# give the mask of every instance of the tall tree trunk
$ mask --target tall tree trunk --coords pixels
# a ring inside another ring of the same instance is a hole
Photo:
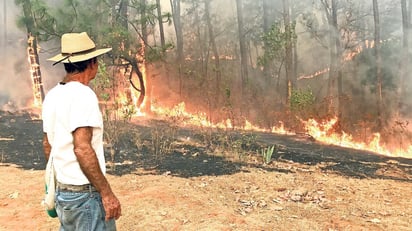
[[[159,21],[159,25],[160,43],[162,47],[164,47],[166,46],[165,33],[165,31],[163,25],[162,8],[160,2],[160,0],[156,0],[157,10],[157,21]]]
[[[44,98],[44,93],[41,75],[40,65],[38,53],[37,39],[29,33],[28,36],[28,47],[27,51],[28,51],[29,60],[31,71],[33,87],[34,105],[37,106],[41,106],[42,102]]]
[[[375,50],[375,59],[376,65],[375,69],[376,73],[376,86],[377,120],[377,129],[380,130],[382,129],[382,120],[383,122],[382,113],[383,104],[382,87],[382,81],[383,77],[382,70],[381,44],[380,39],[381,41],[381,34],[379,10],[378,2],[377,0],[373,0],[374,25],[374,30],[375,30],[374,34]]]
[[[336,81],[338,73],[338,60],[339,58],[337,53],[336,40],[335,36],[338,36],[337,25],[337,17],[336,0],[331,0],[330,3],[326,0],[322,0],[323,5],[324,5],[328,20],[329,26],[329,41],[330,61],[330,65],[328,85],[327,91],[328,105],[328,112],[331,116],[336,114],[334,106],[335,104],[334,95],[336,92]]]
[[[270,7],[270,0],[262,0],[263,12],[263,31],[265,34],[269,32],[271,28],[271,22],[274,21],[270,19],[270,15],[269,11]],[[265,60],[264,64],[263,65],[263,73],[265,77],[269,79],[271,75],[270,70],[270,64],[269,60]],[[270,48],[268,43],[269,42],[265,40],[264,43],[264,53],[265,53],[264,57],[268,57],[268,55],[267,54]]]
[[[292,73],[291,72],[292,79],[292,86],[295,88],[297,88],[297,78],[298,60],[297,39],[296,37],[296,15],[294,11],[292,5],[291,8],[291,16],[294,27],[293,25],[292,29],[294,38],[293,36],[292,39],[292,69],[291,67]],[[292,4],[293,2],[293,0],[292,0]]]
[[[214,57],[215,65],[215,69],[214,67],[215,73],[215,87],[216,104],[218,104],[220,99],[220,94],[221,74],[220,60],[215,38],[215,36],[213,27],[212,22],[210,16],[210,0],[205,0],[205,15],[208,27],[209,37],[209,43],[212,49]]]
[[[177,58],[177,60],[180,64],[181,64],[183,60],[183,43],[184,45],[183,38],[183,31],[180,12],[181,12],[181,7],[180,0],[170,0],[172,12],[172,15],[174,23],[174,27],[176,35]]]
[[[336,61],[336,67],[337,89],[337,96],[336,101],[338,108],[337,116],[338,118],[338,123],[339,127],[336,129],[341,129],[340,125],[342,121],[343,112],[344,108],[343,99],[343,87],[342,60],[342,49],[340,33],[338,25],[338,21],[337,10],[336,0],[333,0],[332,9],[333,27],[336,34],[334,38],[335,38],[335,43],[334,47],[336,54],[335,53]]]
[[[147,14],[146,15],[147,7],[147,0],[140,0],[140,4],[141,8],[140,10],[141,24],[141,28],[142,38],[140,55],[142,56],[142,60],[140,61],[139,66],[140,69],[142,74],[142,78],[141,85],[143,84],[144,85],[140,88],[144,88],[145,98],[145,100],[140,102],[142,103],[144,102],[143,107],[144,105],[144,111],[149,112],[150,112],[151,108],[151,91],[150,74],[150,70],[147,66],[146,59],[146,44],[148,43]],[[137,105],[140,107],[141,105],[142,104]]]
[[[409,42],[410,24],[410,20],[408,14],[407,1],[405,0],[401,0],[402,18],[402,24],[403,34],[401,59],[400,68],[400,77],[398,89],[397,94],[397,104],[396,115],[397,117],[401,116],[401,111],[403,103],[403,97],[402,95],[405,90],[405,83],[409,74],[409,66],[408,68],[409,60]]]
[[[208,56],[209,58],[207,43],[207,38],[205,38],[206,30],[204,26],[204,20],[203,16],[200,15],[200,10],[198,10],[200,7],[200,3],[197,1],[192,1],[191,4],[192,4],[191,8],[194,9],[193,12],[194,19],[193,20],[193,25],[196,29],[196,36],[198,44],[199,50],[201,72],[203,77],[209,76],[208,75],[208,61],[209,63]],[[201,86],[204,82],[205,81],[201,81]]]
[[[42,102],[44,98],[44,93],[41,75],[40,65],[38,53],[38,49],[37,40],[35,36],[35,30],[36,32],[35,24],[32,13],[31,5],[30,1],[27,0],[22,3],[24,17],[25,19],[25,24],[27,31],[28,46],[27,51],[29,59],[31,77],[33,86],[34,106],[41,106]]]
[[[178,69],[179,73],[178,72],[179,78],[179,94],[181,98],[182,96],[183,85],[182,74],[182,69],[184,53],[183,52],[183,44],[184,46],[183,37],[183,30],[181,22],[181,18],[180,11],[181,11],[180,0],[170,0],[171,7],[172,11],[173,22],[176,36],[176,56]]]
[[[245,34],[243,18],[243,7],[242,0],[236,0],[237,14],[238,24],[239,44],[240,51],[240,55],[241,85],[241,93],[243,96],[244,89],[244,85],[248,78],[248,69],[247,50]]]
[[[285,61],[286,83],[286,100],[285,105],[289,105],[290,99],[292,94],[292,90],[294,86],[292,86],[292,80],[293,58],[293,52],[292,45],[293,47],[292,35],[292,31],[290,15],[290,4],[289,0],[283,0],[283,13],[285,29],[286,38],[285,53]]]
[[[128,6],[129,0],[120,0],[119,5],[118,11],[119,9],[119,11],[117,15],[117,21],[121,26],[127,30],[128,28],[128,17],[127,19],[128,11]]]
[[[139,64],[138,58],[134,55],[129,54],[130,47],[128,47],[128,43],[126,41],[125,46],[122,50],[124,54],[121,58],[127,61],[127,65],[131,65],[131,68],[128,68],[125,75],[128,76],[131,87],[139,93],[135,106],[139,108],[141,107],[147,95],[146,91],[145,78],[144,74],[141,70],[142,67]],[[124,29],[122,30],[128,31],[129,14],[128,10],[129,4],[129,0],[121,0],[118,2],[113,2],[115,3],[113,12],[115,17],[113,18],[116,19],[112,22],[114,25],[118,25]],[[142,29],[142,40],[147,42],[147,32],[143,31],[146,30],[145,22],[146,21],[142,20],[141,31]],[[127,92],[128,102],[134,102],[132,95],[132,88]],[[141,8],[139,13],[145,13],[145,0],[141,0]],[[138,87],[133,81],[133,77],[135,73],[138,79],[139,85]],[[142,50],[141,56],[144,60],[144,53]],[[145,16],[141,16],[141,20],[145,18]]]

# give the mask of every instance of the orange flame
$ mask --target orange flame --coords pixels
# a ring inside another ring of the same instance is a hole
[[[279,121],[280,126],[279,127],[273,126],[271,130],[272,133],[280,134],[289,135],[295,135],[295,133],[290,131],[287,131],[284,126],[284,123],[281,121]]]
[[[178,120],[184,125],[191,125],[203,127],[207,127],[225,129],[234,129],[233,122],[229,119],[224,120],[218,123],[211,123],[206,114],[207,113],[201,113],[193,114],[186,111],[184,102],[182,102],[177,105],[171,109],[160,107],[153,105],[151,110],[155,114],[159,116],[163,116],[168,118],[172,118],[172,120]],[[270,129],[262,128],[253,124],[247,120],[245,120],[244,124],[238,127],[240,129],[250,131],[256,131],[273,133],[289,135],[293,135],[296,134],[285,129],[283,122],[279,121],[280,126],[274,126]]]
[[[353,60],[356,56],[360,54],[364,49],[370,49],[374,47],[375,46],[375,42],[373,40],[369,41],[370,40],[366,40],[360,43],[355,47],[352,50],[348,50],[344,55],[343,53],[342,60],[345,62]],[[330,71],[330,67],[317,71],[312,74],[307,75],[303,75],[297,78],[297,80],[308,79],[314,78],[321,75],[326,73]]]
[[[41,80],[40,79],[39,73],[36,72],[37,69],[39,69],[39,65],[36,61],[35,55],[33,49],[31,45],[34,41],[35,38],[33,36],[29,36],[28,41],[29,47],[28,45],[27,52],[27,56],[30,69],[29,70],[32,83],[33,101],[33,106],[36,108],[41,108],[42,104]]]
[[[329,67],[322,70],[316,71],[315,73],[308,75],[304,75],[297,78],[297,80],[308,79],[313,78],[326,73],[329,72],[330,68]]]
[[[388,156],[401,157],[412,158],[412,145],[406,150],[397,149],[391,152],[390,149],[384,145],[381,145],[381,135],[378,133],[374,133],[372,140],[368,143],[355,141],[351,135],[344,132],[341,134],[335,133],[331,130],[337,121],[336,117],[327,121],[320,123],[313,119],[309,119],[308,121],[302,121],[308,133],[312,136],[317,140],[324,143],[329,144],[337,145],[343,147],[369,151],[381,154]]]
[[[374,48],[375,44],[375,41],[371,40],[365,40],[359,44],[350,51],[348,51],[346,55],[343,56],[343,61],[350,61],[352,60],[365,49],[369,49]]]
[[[147,114],[141,110],[145,108],[145,104],[147,99],[147,97],[144,98],[144,100],[140,106],[135,106],[138,105],[139,96],[140,92],[133,88],[133,87],[130,83],[129,88],[129,89],[131,100],[131,105],[129,105],[127,95],[124,94],[119,96],[120,102],[123,107],[129,108],[134,111],[132,112],[134,113],[129,116],[136,116],[140,117],[145,115]],[[147,83],[146,78],[147,78],[146,69],[146,61],[144,57],[145,55],[145,44],[143,40],[141,40],[141,44],[140,53],[137,57],[138,61],[139,59],[138,66],[140,71],[143,77],[143,80],[145,84]],[[121,107],[119,111],[121,115],[123,110]]]
[[[304,125],[307,132],[310,135],[316,140],[323,143],[360,150],[370,151],[388,156],[399,157],[412,158],[412,146],[404,150],[397,149],[392,151],[388,148],[381,144],[381,135],[378,133],[374,133],[372,138],[368,143],[355,141],[351,135],[344,132],[341,135],[333,131],[334,126],[337,122],[339,120],[335,117],[323,122],[319,122],[313,119],[310,119],[306,121],[300,120]],[[229,129],[233,129],[232,121],[229,119],[223,121],[219,123],[214,124],[209,121],[205,113],[191,114],[185,110],[185,103],[183,102],[170,109],[152,106],[152,110],[156,115],[169,117],[176,121],[179,120],[184,125],[192,125],[196,126]],[[282,122],[279,122],[280,126],[275,126],[271,129],[265,129],[254,125],[245,119],[245,123],[242,128],[243,130],[254,131],[267,132],[286,135],[295,135],[295,133],[287,130]]]

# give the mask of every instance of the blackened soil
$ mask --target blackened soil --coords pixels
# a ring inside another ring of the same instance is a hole
[[[0,111],[0,162],[3,163],[15,164],[25,169],[34,169],[36,170],[45,168],[45,160],[42,148],[42,127],[41,120],[33,120],[30,114],[25,112],[20,112],[12,113]]]
[[[373,153],[321,144],[309,137],[304,135],[287,136],[265,133],[253,132],[257,138],[258,144],[255,151],[246,153],[244,158],[228,158],[223,154],[212,153],[210,147],[204,146],[202,141],[196,139],[199,133],[198,129],[178,128],[175,142],[171,151],[165,155],[154,155],[152,147],[152,131],[167,124],[163,122],[149,125],[134,123],[126,124],[139,132],[141,145],[137,146],[133,137],[125,135],[114,147],[114,156],[112,157],[107,147],[105,156],[108,163],[108,173],[118,175],[133,173],[138,173],[140,169],[149,170],[156,174],[169,174],[182,177],[188,177],[208,175],[222,175],[231,174],[241,171],[247,171],[245,167],[259,168],[269,171],[295,172],[295,169],[280,168],[282,163],[294,164],[299,165],[299,170],[316,166],[326,173],[331,172],[355,178],[378,178],[412,182],[412,159],[388,157]],[[45,168],[45,160],[42,148],[42,120],[31,119],[34,117],[26,112],[19,112],[13,113],[0,111],[0,165],[16,165],[24,169],[31,169],[40,170]],[[277,148],[273,155],[271,164],[263,165],[259,155],[259,149],[275,144]],[[181,142],[181,140],[190,140],[190,142]]]

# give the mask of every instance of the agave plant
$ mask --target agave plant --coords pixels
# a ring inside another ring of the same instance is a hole
[[[263,159],[263,163],[265,164],[269,164],[271,161],[272,156],[275,149],[275,146],[274,145],[269,147],[261,149],[261,154]]]

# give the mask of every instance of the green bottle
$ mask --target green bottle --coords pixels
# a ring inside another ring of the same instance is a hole
[[[46,211],[49,216],[53,218],[56,218],[57,216],[57,212],[54,206],[53,207],[52,209],[48,209],[48,205],[45,203],[44,203],[46,207]],[[46,195],[48,193],[47,186],[47,184],[45,184]]]

